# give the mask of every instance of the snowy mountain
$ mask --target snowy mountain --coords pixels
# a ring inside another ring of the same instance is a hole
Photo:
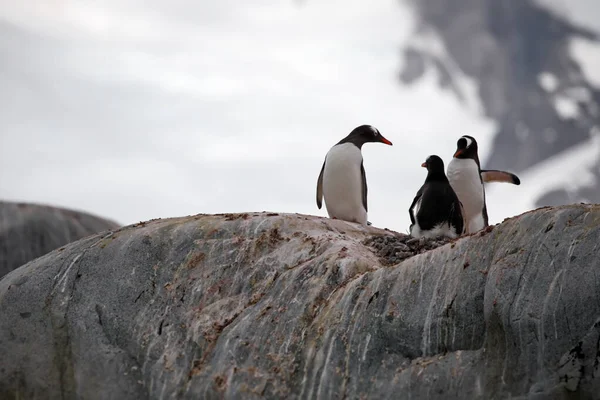
[[[579,202],[600,202],[600,145],[596,136],[600,131],[600,35],[600,22],[584,16],[591,14],[590,6],[600,13],[600,5],[582,1],[573,2],[568,9],[558,1],[510,0],[500,2],[496,0],[407,0],[418,20],[414,33],[403,49],[404,63],[399,79],[408,86],[419,82],[429,69],[437,71],[440,86],[468,105],[469,91],[473,91],[473,85],[465,85],[467,81],[475,82],[475,92],[486,116],[497,123],[492,147],[483,161],[484,167],[509,170],[521,174],[524,183],[518,195],[530,203],[523,208]],[[495,192],[513,197],[514,189],[504,186],[499,191]],[[524,189],[533,198],[524,195]],[[456,136],[462,132],[451,132]]]

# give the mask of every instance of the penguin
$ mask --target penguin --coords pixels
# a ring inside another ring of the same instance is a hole
[[[509,172],[494,170],[482,170],[480,166],[480,161],[478,155],[478,146],[476,141],[472,136],[465,135],[457,140],[457,148],[449,165],[447,171],[447,177],[451,185],[463,206],[463,216],[465,220],[465,234],[475,233],[489,225],[485,196],[484,182],[506,182],[519,185],[521,180],[515,175]]]
[[[350,132],[350,134],[341,140],[328,151],[320,172],[317,183],[316,200],[318,208],[321,209],[323,197],[330,218],[343,220],[367,225],[367,183],[361,150],[363,144],[371,142],[379,142],[391,146],[392,142],[383,137],[377,129],[370,125],[361,125]]]
[[[430,155],[421,166],[427,168],[427,176],[424,183],[417,193],[409,209],[411,222],[410,235],[416,238],[424,237],[431,238],[442,236],[454,239],[463,233],[464,225],[462,206],[455,192],[452,188],[446,176],[443,159],[436,155]]]

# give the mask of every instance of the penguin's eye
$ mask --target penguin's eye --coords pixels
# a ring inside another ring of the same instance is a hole
[[[458,141],[457,143],[457,147],[463,149],[465,149],[472,145],[472,140],[469,138],[465,137],[461,137]]]

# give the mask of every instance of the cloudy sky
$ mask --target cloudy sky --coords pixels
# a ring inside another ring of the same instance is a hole
[[[406,232],[409,222],[407,209],[426,175],[420,165],[429,154],[438,154],[449,162],[458,137],[467,133],[479,139],[483,159],[491,141],[494,124],[482,117],[474,96],[465,107],[450,93],[439,91],[433,70],[415,86],[399,86],[397,76],[402,64],[400,49],[414,29],[412,13],[397,0],[318,0],[229,0],[209,1],[109,0],[85,1],[55,0],[0,0],[0,199],[43,203],[83,210],[127,224],[143,220],[201,213],[259,211],[263,210],[327,215],[315,205],[316,180],[327,150],[356,126],[367,123],[376,126],[395,146],[368,144],[362,149],[369,183],[369,219],[374,225]],[[490,210],[492,223],[509,216]]]

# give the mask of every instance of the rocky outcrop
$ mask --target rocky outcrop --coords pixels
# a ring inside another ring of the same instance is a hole
[[[568,398],[600,393],[600,297],[599,264],[600,206],[575,205],[537,210],[428,251],[423,242],[409,242],[397,233],[312,216],[272,214],[201,215],[142,223],[70,243],[10,273],[0,281],[0,398],[164,399],[169,398],[407,398],[419,399]],[[420,253],[397,263],[389,262],[403,252]]]
[[[106,230],[119,227],[115,222],[103,219],[81,212],[53,207],[22,203],[16,203],[0,201],[0,277],[20,266],[63,245],[82,238]]]

